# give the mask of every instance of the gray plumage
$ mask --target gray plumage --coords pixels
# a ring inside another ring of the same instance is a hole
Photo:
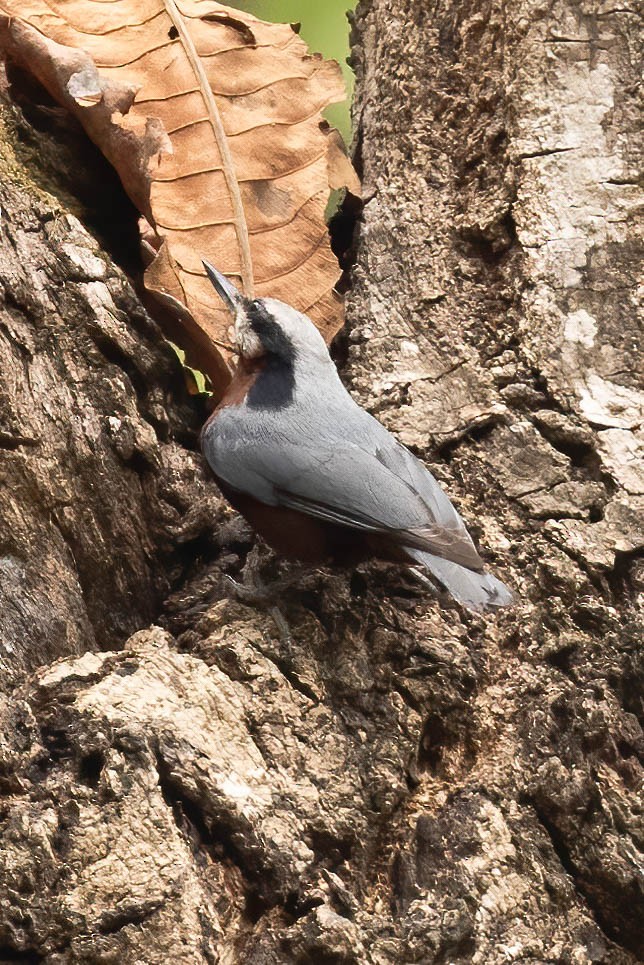
[[[327,522],[339,523],[356,531],[389,535],[407,553],[410,563],[422,564],[462,605],[473,609],[510,604],[512,595],[498,579],[482,572],[483,564],[460,517],[431,473],[375,419],[355,403],[342,384],[321,335],[309,319],[283,303],[269,298],[249,304],[216,272],[218,290],[235,311],[237,340],[251,359],[273,346],[281,360],[275,372],[264,374],[264,391],[260,385],[239,404],[221,408],[205,428],[202,443],[205,456],[216,475],[235,491],[251,496],[267,505],[287,507]]]

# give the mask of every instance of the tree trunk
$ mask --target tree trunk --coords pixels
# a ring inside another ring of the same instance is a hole
[[[636,461],[642,398],[636,387],[634,168],[636,120],[632,14],[625,8],[520,0],[510,8],[491,2],[374,0],[360,5],[354,23],[357,151],[368,199],[359,229],[343,372],[355,396],[432,466],[486,550],[491,568],[516,590],[516,608],[483,618],[437,605],[394,568],[366,567],[352,575],[320,573],[286,592],[280,606],[289,634],[268,613],[229,599],[223,576],[240,572],[252,539],[203,475],[195,434],[203,414],[184,398],[180,370],[123,274],[63,202],[43,193],[43,172],[60,166],[61,149],[6,110],[2,169],[0,464],[2,682],[12,691],[0,708],[0,962],[209,963],[635,963],[641,955],[642,890],[637,855],[642,843],[637,592],[642,584],[641,466]]]

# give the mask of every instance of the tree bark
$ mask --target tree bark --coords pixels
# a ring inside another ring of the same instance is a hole
[[[267,613],[229,598],[223,577],[243,568],[252,540],[204,477],[196,447],[197,407],[184,399],[180,370],[123,274],[74,216],[35,185],[21,125],[9,110],[2,159],[2,356],[0,620],[8,697],[0,707],[0,961],[152,963],[504,963],[508,962],[635,963],[642,956],[641,803],[640,615],[643,479],[636,455],[641,424],[633,282],[636,262],[633,16],[627,8],[568,2],[520,0],[510,9],[496,2],[374,0],[360,4],[353,23],[357,148],[368,200],[359,225],[343,370],[353,394],[433,467],[486,551],[490,566],[515,589],[517,606],[498,615],[477,616],[438,606],[394,568],[366,567],[351,575],[318,573],[286,592],[279,605],[289,633]]]

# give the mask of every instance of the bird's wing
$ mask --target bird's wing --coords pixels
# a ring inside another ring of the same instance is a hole
[[[219,425],[217,448],[221,454],[219,459],[209,450],[206,436],[205,452],[215,472],[232,487],[270,505],[281,505],[327,521],[369,532],[387,533],[403,545],[413,546],[473,569],[481,569],[483,564],[460,517],[431,474],[375,420],[368,417],[361,433],[353,433],[351,438],[330,438],[325,434],[287,432],[282,424],[278,435],[240,434],[238,428],[226,437],[225,426]]]
[[[276,493],[280,504],[330,522],[335,522],[365,531],[387,534],[403,545],[413,546],[470,568],[480,569],[483,564],[460,517],[440,490],[441,495],[449,505],[448,513],[441,504],[441,519],[436,517],[418,492],[370,453],[350,443],[344,443],[328,453],[324,461],[324,475],[306,468],[289,480],[286,488],[276,487]],[[432,498],[433,506],[444,501]],[[432,487],[440,488],[431,476]]]

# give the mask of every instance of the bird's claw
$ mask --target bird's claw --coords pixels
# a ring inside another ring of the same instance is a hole
[[[242,603],[258,606],[265,605],[270,601],[271,596],[270,587],[264,586],[246,586],[229,575],[225,575],[225,580],[232,590],[235,597]],[[276,605],[271,605],[268,610],[278,632],[282,645],[289,647],[292,643],[292,638],[288,622],[280,610]]]
[[[236,580],[231,576],[227,574],[223,577],[232,590],[235,597],[241,602],[256,605],[260,605],[265,604],[271,597],[270,588],[265,585],[250,585]]]

